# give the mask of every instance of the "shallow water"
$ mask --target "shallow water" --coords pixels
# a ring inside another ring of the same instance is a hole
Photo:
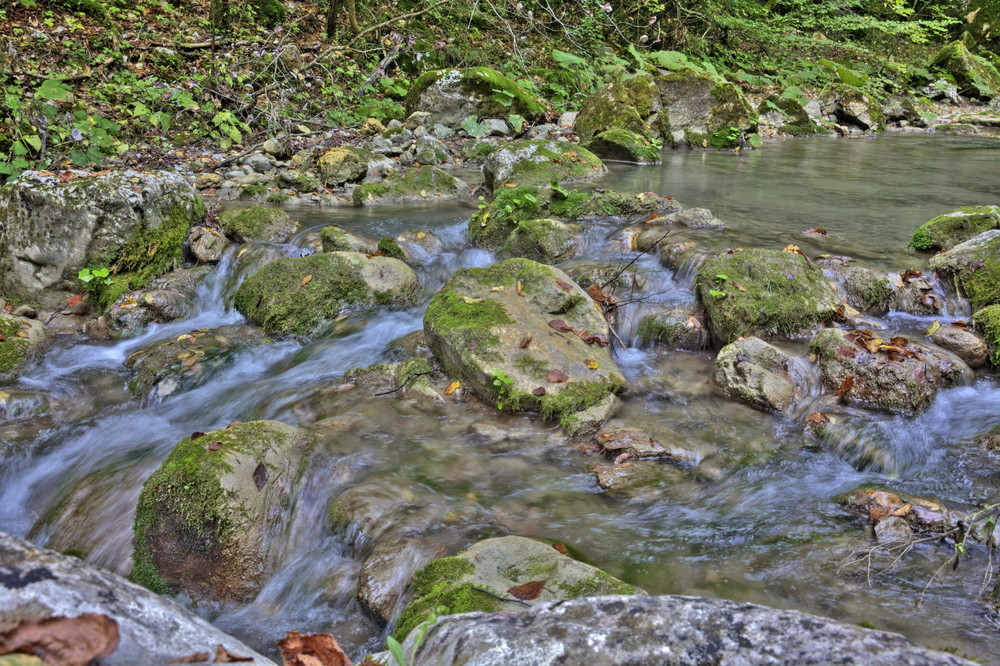
[[[398,356],[391,342],[422,327],[422,308],[355,314],[336,325],[329,337],[305,343],[285,341],[243,352],[207,384],[156,403],[129,395],[124,359],[134,350],[191,330],[243,321],[229,306],[238,281],[265,258],[307,252],[316,229],[333,222],[375,238],[409,229],[431,229],[446,248],[419,270],[427,298],[459,267],[489,265],[492,254],[466,246],[463,228],[476,207],[465,201],[402,207],[290,211],[304,229],[288,246],[255,246],[228,257],[203,286],[195,313],[187,320],[150,328],[130,340],[56,346],[13,388],[49,403],[48,411],[32,417],[0,419],[0,528],[58,549],[76,549],[92,562],[124,574],[130,567],[132,509],[142,483],[182,437],[237,421],[268,418],[315,428],[321,439],[275,551],[277,571],[253,603],[241,607],[198,605],[217,624],[265,652],[289,629],[332,632],[357,655],[380,646],[381,629],[355,601],[358,571],[373,539],[405,529],[442,552],[453,552],[488,534],[513,533],[567,542],[589,561],[651,592],[715,596],[792,608],[898,631],[930,647],[953,647],[986,660],[1000,652],[1000,627],[977,600],[986,554],[977,546],[957,573],[944,572],[923,592],[927,582],[950,553],[944,545],[924,544],[882,575],[842,563],[873,543],[866,527],[835,499],[860,484],[880,485],[963,505],[998,500],[998,460],[971,443],[974,437],[1000,424],[1000,384],[984,375],[971,386],[944,391],[929,411],[911,419],[844,410],[845,436],[821,444],[791,421],[753,410],[724,397],[711,381],[711,355],[626,348],[616,356],[632,387],[625,405],[610,425],[639,426],[661,441],[691,453],[696,463],[686,468],[660,465],[660,482],[635,495],[614,496],[599,489],[589,469],[602,460],[572,447],[556,427],[529,416],[500,415],[478,401],[438,404],[397,397],[373,398],[364,386],[338,391],[345,370]],[[1000,203],[1000,144],[980,139],[922,136],[883,136],[876,140],[801,140],[776,142],[750,154],[667,152],[663,167],[615,167],[602,186],[670,194],[686,205],[709,207],[731,230],[703,238],[714,247],[801,245],[806,251],[853,255],[870,265],[900,270],[923,261],[903,248],[916,225],[959,204]],[[648,256],[636,263],[655,302],[628,310],[621,331],[627,341],[643,309],[684,306],[693,302],[690,278],[671,274]],[[404,499],[380,504],[375,531],[365,537],[335,529],[327,520],[328,504],[347,490]],[[588,227],[583,260],[622,261],[622,253],[605,249],[618,225],[605,222]],[[887,319],[909,335],[919,336],[924,320],[893,315]],[[809,226],[825,226],[830,236],[815,242],[798,233]]]

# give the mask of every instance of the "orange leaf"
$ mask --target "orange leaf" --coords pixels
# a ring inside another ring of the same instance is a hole
[[[572,289],[572,285],[560,279],[557,279],[556,282],[558,286],[564,290],[568,290],[567,291]]]
[[[519,186],[515,183],[506,183],[505,182],[504,187],[509,188],[515,188]]]
[[[525,295],[522,288],[522,283],[519,279],[516,283],[516,291],[519,297],[524,297]]]
[[[311,274],[304,277],[303,277],[301,281],[300,286],[304,287],[305,286],[314,278]]]
[[[454,381],[447,387],[445,391],[445,395],[450,395],[454,393],[462,384],[458,381]]]
[[[284,638],[277,643],[277,647],[281,650],[284,666],[353,666],[351,661],[332,635],[328,634],[302,634],[297,631],[290,631]]]
[[[548,372],[547,377],[547,381],[550,383],[563,383],[568,381],[569,377],[562,371],[557,369],[553,369]]]
[[[842,398],[848,394],[853,387],[854,381],[854,376],[849,376],[843,381],[838,389],[835,394],[837,398]]]
[[[552,543],[552,547],[560,553],[568,556],[569,554],[567,546],[561,542]]]
[[[541,593],[547,581],[543,580],[533,581],[520,585],[512,587],[508,591],[513,597],[522,601],[528,601],[536,599]]]
[[[59,183],[69,183],[77,177],[76,173],[67,170],[59,174]]]
[[[251,657],[244,657],[230,653],[223,645],[219,644],[216,649],[215,659],[215,663],[250,662],[255,660]]]
[[[71,308],[79,306],[83,300],[83,295],[78,294],[67,298],[65,302],[67,306]]]
[[[808,416],[807,421],[814,424],[820,424],[829,422],[829,418],[819,412],[813,412]]]

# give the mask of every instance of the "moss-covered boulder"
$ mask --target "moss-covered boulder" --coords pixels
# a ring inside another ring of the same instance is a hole
[[[180,175],[172,173],[141,173],[133,171],[114,171],[97,175],[80,172],[65,172],[76,176],[70,179],[45,172],[26,172],[0,189],[0,291],[9,297],[38,298],[48,290],[75,290],[79,288],[78,273],[83,268],[108,267],[113,275],[115,284],[103,290],[99,305],[106,307],[126,291],[144,287],[154,277],[167,271],[182,259],[189,226],[204,218],[205,208],[200,197]],[[66,296],[56,294],[52,307]]]
[[[495,70],[483,66],[463,69],[444,69],[425,72],[412,83],[405,101],[407,115],[418,111],[430,113],[424,122],[428,127],[437,124],[457,129],[464,120],[470,116],[487,117],[505,117],[512,113],[519,114],[532,123],[544,114],[545,106],[515,82]]]
[[[877,337],[869,331],[848,331],[840,329],[822,329],[810,341],[809,349],[816,357],[821,371],[822,383],[829,391],[839,393],[843,400],[869,407],[904,413],[918,412],[928,407],[941,389],[966,383],[971,379],[971,371],[961,359],[949,352],[911,343],[904,338],[886,334],[884,339]]]
[[[630,130],[624,129],[615,129],[602,132],[598,134],[585,144],[588,149],[602,159],[608,160],[630,162],[640,164],[657,164],[661,162],[659,151],[647,138]]]
[[[363,149],[350,147],[338,147],[329,149],[319,159],[317,163],[317,169],[323,182],[328,184],[339,185],[348,182],[354,182],[360,180],[366,175],[372,155],[369,151]]]
[[[585,100],[575,121],[575,129],[582,143],[588,142],[597,135],[610,130],[626,130],[644,137],[653,137],[659,135],[657,116],[660,106],[659,93],[652,76],[646,73],[640,73],[635,76],[612,82],[602,90],[592,95]]]
[[[990,360],[994,367],[1000,368],[1000,305],[993,305],[976,312],[973,316],[973,320],[977,328],[982,332],[990,351]]]
[[[508,607],[496,597],[509,597],[511,588],[537,581],[545,581],[537,596],[538,602],[598,595],[647,595],[644,591],[613,577],[599,569],[562,554],[549,544],[518,536],[505,536],[481,541],[455,556],[435,560],[418,572],[413,583],[413,596],[400,617],[393,635],[401,641],[422,621],[440,606],[447,606],[449,614],[499,611]]]
[[[336,251],[299,258],[286,258],[271,262],[243,282],[235,295],[234,305],[242,314],[271,332],[302,334],[316,333],[323,323],[346,311],[379,305],[399,305],[410,303],[420,285],[412,269],[401,261],[388,257]]]
[[[716,257],[704,263],[697,271],[696,282],[699,297],[705,307],[710,331],[717,344],[725,344],[743,335],[770,336],[792,336],[804,333],[832,318],[836,313],[838,299],[820,269],[812,264],[802,254],[766,249],[748,249]]]
[[[321,228],[321,241],[324,252],[344,251],[370,254],[376,245],[374,241],[349,232],[336,225],[331,225]]]
[[[637,330],[637,336],[644,345],[661,345],[669,348],[689,350],[693,351],[703,349],[708,343],[708,337],[703,318],[691,311],[681,310],[670,310],[648,315],[640,321]]]
[[[545,417],[558,420],[565,426],[576,426],[571,417],[601,404],[610,411],[616,406],[610,398],[625,388],[625,380],[609,352],[610,332],[606,321],[591,298],[561,270],[525,259],[512,259],[486,268],[458,270],[429,302],[424,318],[424,331],[430,347],[447,372],[500,410],[517,411],[539,410]],[[597,424],[609,415],[590,414]]]
[[[135,371],[135,376],[128,383],[129,388],[136,396],[160,399],[201,386],[232,363],[237,353],[246,349],[269,342],[265,335],[255,327],[240,325],[231,325],[212,329],[202,329],[191,331],[133,352],[125,361],[125,365]]]
[[[229,237],[239,243],[254,241],[284,242],[297,230],[298,226],[284,211],[278,208],[259,206],[253,206],[244,208],[228,209],[221,212],[218,217],[219,224]]]
[[[756,408],[768,411],[781,412],[793,405],[795,401],[803,396],[806,385],[807,370],[804,362],[755,337],[745,337],[722,348],[716,358],[715,381],[733,397]]]
[[[659,92],[661,107],[660,116],[661,132],[674,146],[684,145],[692,147],[721,149],[737,147],[741,132],[755,131],[758,118],[754,109],[735,85],[716,77],[686,69],[666,75],[656,76],[655,82]]]
[[[426,201],[439,199],[471,196],[472,191],[467,183],[444,171],[432,166],[421,166],[403,170],[390,176],[378,183],[364,183],[355,189],[352,196],[354,204],[359,206],[416,201]]]
[[[845,87],[839,90],[834,91],[834,107],[838,121],[849,126],[856,127],[864,131],[882,131],[885,126],[885,119],[879,103],[865,93],[857,89]]]
[[[1000,229],[993,229],[982,233],[942,253],[937,254],[930,259],[930,266],[941,275],[951,278],[962,295],[968,299],[974,310],[1000,303]]]
[[[994,65],[984,58],[972,54],[961,41],[957,40],[942,48],[933,61],[932,65],[942,69],[953,77],[960,93],[966,96],[986,100],[1000,95],[1000,73]]]
[[[962,243],[983,232],[993,229],[1000,229],[1000,206],[989,205],[985,206],[966,206],[938,216],[921,225],[914,233],[908,245],[916,249],[928,251],[946,249]]]
[[[39,320],[0,313],[0,384],[6,384],[15,381],[21,374],[25,366],[36,349],[40,345],[48,338],[44,327]]]
[[[782,134],[793,136],[802,136],[827,133],[826,129],[816,124],[801,105],[796,100],[771,94],[759,103],[757,111],[761,123],[766,123],[777,129]]]
[[[559,263],[574,256],[576,249],[574,238],[577,230],[575,226],[556,220],[544,218],[540,219],[520,221],[503,244],[502,253],[509,257],[522,257],[548,264]]]
[[[605,174],[607,169],[601,160],[589,150],[570,143],[544,140],[526,140],[507,144],[492,153],[484,160],[483,169],[486,185],[494,191],[509,183],[525,186],[546,185],[554,181],[564,184],[592,180]]]
[[[468,230],[469,239],[474,245],[493,248],[501,246],[520,221],[547,218],[569,222],[591,218],[617,217],[626,222],[653,215],[662,215],[681,208],[680,204],[671,197],[647,193],[627,194],[611,190],[596,192],[567,191],[562,188],[554,190],[550,187],[521,186],[500,189],[490,203],[479,210],[470,220]]]
[[[844,263],[835,259],[827,259],[818,261],[843,288],[847,304],[860,311],[877,315],[886,314],[897,302],[898,298],[897,289],[887,273],[878,270]]]
[[[299,474],[299,462],[310,440],[304,431],[273,420],[231,424],[228,428],[195,434],[181,441],[142,487],[136,512],[132,579],[157,593],[186,593],[197,599],[239,602],[252,598],[260,588],[270,570],[268,551],[273,536],[286,523],[284,516]]]

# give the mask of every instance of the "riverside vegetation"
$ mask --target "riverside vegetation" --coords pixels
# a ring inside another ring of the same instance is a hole
[[[714,165],[719,183],[735,184],[734,169],[781,162],[780,151],[820,141],[792,136],[839,135],[832,159],[921,140],[995,166],[997,9],[992,3],[741,2],[373,3],[190,2],[186,4],[21,0],[1,11],[12,28],[5,52],[0,223],[0,567],[15,573],[0,580],[0,664],[166,659],[341,664],[350,656],[385,664],[502,661],[583,655],[597,663],[658,663],[668,649],[692,662],[771,659],[790,664],[838,655],[853,663],[969,664],[1000,647],[987,631],[1000,609],[995,563],[1000,343],[1000,191],[951,189],[902,221],[874,215],[884,240],[843,217],[755,233],[743,200],[717,214],[662,188],[662,174]],[[801,607],[829,619],[724,598]],[[757,626],[769,626],[778,640],[762,644]],[[39,622],[57,642],[32,639]],[[214,628],[165,596],[212,618]],[[162,616],[185,630],[165,635]]]

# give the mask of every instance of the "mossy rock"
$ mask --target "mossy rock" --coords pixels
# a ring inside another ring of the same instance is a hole
[[[981,233],[993,229],[1000,229],[1000,206],[989,205],[985,206],[966,206],[938,216],[921,225],[912,236],[909,246],[919,250],[932,251],[949,248],[964,242]]]
[[[625,388],[625,380],[609,353],[609,326],[591,298],[561,270],[525,259],[513,259],[485,268],[466,268],[455,273],[429,303],[424,316],[424,330],[429,346],[448,374],[503,411],[539,411],[546,417],[568,425],[572,414],[585,411]]]
[[[565,142],[542,140],[528,140],[509,143],[490,154],[484,161],[483,171],[487,187],[495,191],[509,183],[525,186],[546,185],[554,181],[563,184],[592,180],[607,174],[607,169],[598,156],[583,147]]]
[[[737,340],[721,349],[715,360],[715,381],[733,397],[756,408],[766,411],[782,412],[792,406],[795,400],[803,395],[802,389],[805,385],[805,373],[799,371],[795,359],[777,348],[755,337],[745,337]]]
[[[648,315],[640,321],[637,330],[637,336],[643,345],[661,345],[672,349],[699,350],[707,346],[708,338],[703,319],[690,311],[672,310]]]
[[[414,201],[423,201],[470,196],[472,191],[465,182],[438,168],[431,166],[421,166],[407,169],[391,175],[380,183],[365,183],[355,189],[352,196],[354,204],[359,206]]]
[[[886,273],[874,269],[851,265],[828,265],[830,270],[842,284],[849,305],[860,311],[877,315],[884,315],[897,303],[898,295],[895,287]]]
[[[990,360],[995,368],[1000,368],[1000,305],[992,305],[980,310],[973,315],[973,320],[978,330],[981,331],[990,349]]]
[[[348,182],[354,182],[363,178],[367,173],[369,161],[373,158],[369,151],[363,149],[350,147],[338,147],[330,149],[319,158],[317,165],[317,169],[324,183],[338,185]]]
[[[954,79],[960,93],[966,96],[986,100],[1000,95],[1000,73],[994,65],[984,58],[979,57],[971,53],[962,41],[954,41],[942,48],[931,64],[944,70]]]
[[[545,113],[545,106],[515,82],[497,71],[486,67],[474,67],[463,69],[444,69],[425,72],[413,82],[405,100],[406,115],[421,111],[430,113],[426,121],[427,126],[438,124],[453,128],[459,127],[462,121],[471,116],[486,117],[505,117],[509,114],[519,114],[530,122],[534,122]]]
[[[481,163],[487,157],[498,149],[498,145],[487,140],[475,140],[466,142],[462,147],[461,152],[462,159],[472,164]]]
[[[777,128],[780,133],[792,136],[801,136],[828,133],[825,129],[815,123],[801,105],[796,100],[776,95],[770,95],[760,102],[757,108],[757,112],[762,122],[766,122]]]
[[[185,592],[196,599],[236,602],[247,601],[257,593],[270,570],[268,551],[274,533],[285,525],[292,489],[298,477],[299,462],[310,441],[304,431],[275,421],[257,421],[237,424],[181,440],[144,485],[138,501],[134,526],[135,546],[131,579],[160,594]]]
[[[259,206],[252,206],[244,208],[228,209],[221,212],[218,217],[219,224],[230,238],[237,242],[260,241],[285,242],[298,226],[285,212],[278,208]]]
[[[552,219],[545,218],[520,221],[505,242],[502,249],[504,255],[511,257],[522,257],[548,264],[558,263],[574,256],[576,248],[574,226]]]
[[[12,383],[18,379],[33,353],[47,338],[47,334],[41,321],[15,316],[0,313],[0,384]]]
[[[982,233],[946,251],[933,256],[928,264],[940,275],[950,277],[954,282],[960,293],[968,299],[975,311],[991,305],[1000,304],[1000,229],[993,229]]]
[[[510,588],[534,581],[546,581],[538,597],[539,602],[585,596],[612,595],[646,595],[645,591],[615,578],[597,568],[562,554],[549,544],[519,536],[506,536],[481,541],[455,556],[434,560],[417,573],[413,582],[413,596],[400,617],[393,635],[401,641],[421,622],[440,606],[448,607],[448,614],[500,611],[508,606],[490,594],[508,598]]]
[[[747,249],[707,260],[697,271],[696,282],[699,297],[705,308],[711,334],[716,344],[726,344],[743,335],[770,336],[793,336],[804,333],[834,317],[838,304],[838,299],[820,269],[812,265],[801,254],[767,249]]]
[[[845,124],[854,126],[866,131],[882,131],[885,126],[885,118],[880,105],[871,97],[858,89],[844,86],[833,90],[837,100],[837,109],[836,114],[839,121]]]
[[[410,303],[419,288],[418,280],[412,269],[401,261],[389,257],[364,255],[360,253],[336,251],[296,258],[286,258],[271,262],[243,282],[235,295],[234,304],[241,313],[270,332],[304,334],[316,333],[323,323],[346,311],[379,305],[401,305]]]
[[[635,76],[612,82],[602,90],[592,95],[585,100],[575,121],[575,129],[582,143],[587,143],[595,136],[609,130],[625,130],[647,138],[659,135],[659,128],[655,118],[660,106],[659,92],[652,76],[646,73],[642,73]]]
[[[586,143],[586,147],[602,159],[629,162],[640,164],[657,164],[661,163],[659,151],[643,136],[627,129],[614,129],[602,132]]]
[[[661,109],[660,113],[661,131],[676,146],[683,145],[718,149],[737,147],[741,133],[755,131],[758,120],[757,113],[736,86],[720,78],[686,69],[666,75],[656,76],[655,81],[660,94]]]
[[[321,229],[321,241],[324,252],[342,251],[357,252],[368,254],[373,250],[375,243],[369,239],[354,234],[347,231],[336,225],[329,225]]]

